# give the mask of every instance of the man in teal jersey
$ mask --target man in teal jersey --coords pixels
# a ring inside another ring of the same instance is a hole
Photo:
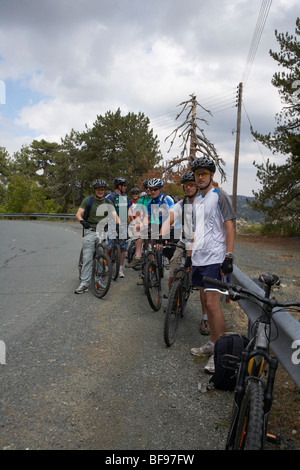
[[[130,201],[126,194],[127,184],[126,179],[122,177],[114,178],[115,191],[110,194],[106,196],[106,200],[110,201],[114,206],[120,221],[119,228],[119,238],[121,253],[119,276],[120,278],[124,278],[123,266],[125,257],[125,253],[127,241],[128,213],[128,209],[130,205]],[[114,241],[109,235],[108,240],[108,251],[109,257],[111,254],[111,248]]]

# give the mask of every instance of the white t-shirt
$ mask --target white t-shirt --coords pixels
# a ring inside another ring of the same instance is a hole
[[[234,220],[236,216],[232,208],[232,204],[228,195],[222,190],[218,188],[212,188],[205,196],[199,195],[194,199],[193,208],[194,240],[192,255],[192,262],[193,266],[204,266],[223,262],[226,254],[226,234],[224,224],[225,221]]]
[[[189,248],[189,243],[191,239],[192,241],[193,235],[193,230],[192,215],[193,203],[187,198],[184,200],[182,200],[176,203],[173,209],[171,209],[174,215],[175,220],[174,225],[175,230],[174,237],[176,239],[178,239],[186,245],[187,251]],[[182,215],[183,203],[184,205],[184,219],[182,222]]]

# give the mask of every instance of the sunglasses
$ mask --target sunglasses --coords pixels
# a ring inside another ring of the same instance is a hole
[[[200,177],[205,177],[210,176],[210,172],[195,171],[195,176]]]
[[[161,188],[150,188],[150,191],[153,192],[157,191]]]
[[[196,187],[196,184],[194,183],[184,183],[183,186],[184,188],[189,187]]]

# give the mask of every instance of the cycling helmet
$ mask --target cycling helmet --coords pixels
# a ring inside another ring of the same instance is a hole
[[[209,158],[205,157],[200,157],[193,161],[191,165],[191,168],[194,173],[197,168],[204,168],[210,171],[211,172],[215,173],[216,169],[216,167],[214,161]]]
[[[102,187],[100,188],[106,188],[107,185],[105,181],[101,179],[98,179],[94,181],[93,186],[94,189]]]
[[[130,192],[133,193],[139,193],[139,188],[137,187],[133,187]]]
[[[151,188],[158,187],[156,188],[161,188],[163,185],[163,183],[161,179],[157,178],[152,178],[154,179],[149,179],[148,182],[148,187]]]
[[[185,183],[187,181],[195,181],[194,173],[192,171],[188,171],[182,175],[181,178],[181,184]]]
[[[144,180],[143,183],[143,187],[146,188],[148,187],[149,178],[148,178]]]
[[[114,184],[116,188],[120,185],[127,185],[127,183],[126,179],[122,177],[119,177],[114,179]]]

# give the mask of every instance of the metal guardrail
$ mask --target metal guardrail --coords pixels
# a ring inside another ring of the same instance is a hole
[[[273,327],[271,333],[272,336],[271,349],[299,389],[300,389],[300,322],[286,311],[276,307],[273,317]],[[252,291],[263,297],[265,292],[252,280],[248,277],[238,268],[235,265],[231,278],[232,282]],[[237,301],[246,314],[249,320],[249,332],[254,322],[261,316],[261,311],[254,302],[243,300]]]
[[[46,219],[50,218],[54,218],[54,220],[61,219],[65,221],[67,220],[65,219],[70,219],[75,221],[75,214],[61,214],[55,213],[57,214],[41,213],[31,213],[27,214],[21,213],[0,213],[0,218],[12,218],[21,219],[23,220],[24,218],[29,219],[35,219],[39,220],[41,218]]]
[[[273,329],[274,338],[271,343],[271,349],[299,389],[300,391],[300,322],[290,315],[287,311],[276,308],[273,318],[275,323]],[[235,265],[231,276],[232,282],[254,291],[256,293],[261,296],[264,296],[264,291],[252,280],[247,276]],[[76,220],[74,214],[50,214],[32,213],[30,214],[0,213],[0,218],[20,218],[35,219],[39,220],[41,218],[48,219],[50,218],[68,220],[66,219]],[[261,312],[255,303],[244,300],[237,301],[249,319],[249,332],[251,331],[251,327],[260,316]]]

